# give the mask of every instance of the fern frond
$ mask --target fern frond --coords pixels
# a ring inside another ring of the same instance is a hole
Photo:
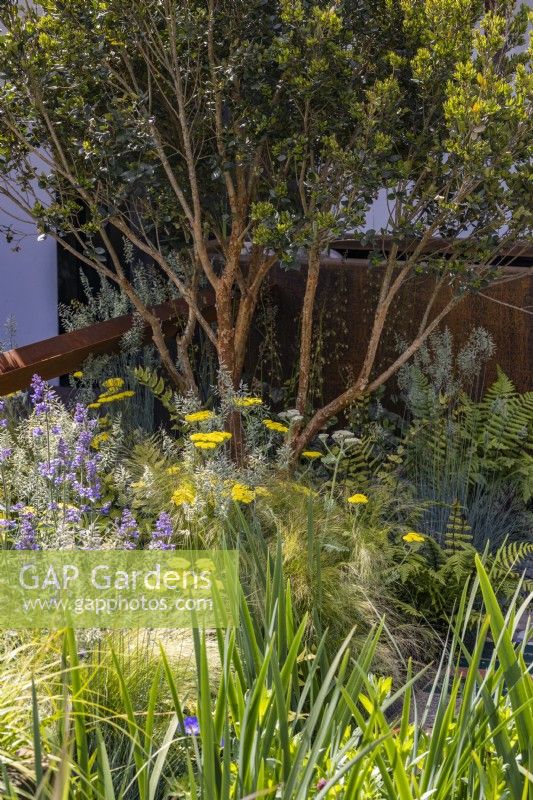
[[[163,378],[154,370],[137,366],[134,371],[135,376],[139,383],[149,389],[170,414],[171,418],[176,418],[176,409],[173,400],[174,394],[172,389],[168,387]]]
[[[533,541],[523,541],[521,542],[513,542],[502,545],[495,554],[493,564],[495,568],[509,572],[520,567],[521,563],[533,555]]]
[[[472,538],[471,529],[464,516],[464,509],[458,500],[455,500],[451,507],[444,539],[444,546],[445,552],[451,556],[457,552],[471,547],[472,543]]]

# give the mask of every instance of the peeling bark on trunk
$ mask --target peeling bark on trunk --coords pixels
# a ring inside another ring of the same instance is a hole
[[[318,246],[314,246],[309,250],[308,263],[308,268],[305,293],[303,302],[300,344],[300,356],[298,390],[296,405],[297,410],[303,415],[306,409],[310,381],[313,331],[313,314],[320,270],[320,256]]]

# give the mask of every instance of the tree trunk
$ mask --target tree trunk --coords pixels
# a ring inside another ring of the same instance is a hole
[[[300,414],[305,415],[309,389],[311,366],[313,327],[313,314],[320,269],[320,255],[318,245],[313,245],[309,251],[308,260],[308,268],[305,293],[303,302],[300,343],[300,356],[298,389],[296,407]]]

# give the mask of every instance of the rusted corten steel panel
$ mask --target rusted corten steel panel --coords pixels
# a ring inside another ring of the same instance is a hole
[[[354,258],[323,257],[319,294],[337,308],[329,322],[335,326],[335,312],[339,320],[339,343],[344,345],[346,352],[341,362],[332,352],[324,362],[324,395],[329,398],[344,388],[347,373],[353,374],[365,352],[379,277],[374,270],[368,268],[368,246],[347,236],[332,243],[331,250],[358,255]],[[497,347],[496,359],[521,388],[530,388],[533,352],[531,317],[505,305],[533,308],[529,265],[533,264],[533,247],[520,244],[507,249],[500,256],[507,272],[526,276],[514,282],[486,291],[504,304],[496,306],[488,300],[473,297],[451,314],[446,324],[460,337],[474,324],[483,325],[494,335]],[[132,327],[132,316],[124,316],[0,354],[0,395],[26,388],[35,372],[48,380],[79,369],[88,356],[116,352],[125,333]],[[305,274],[305,259],[299,272],[285,272],[278,268],[274,269],[269,280],[270,289],[277,295],[280,347],[284,368],[289,374],[296,361],[297,319],[301,309]],[[392,314],[391,327],[396,337],[412,319],[419,319],[424,307],[424,294],[429,285],[421,279],[412,284],[398,299]],[[188,312],[185,300],[175,300],[153,308],[160,320],[166,337],[176,334],[178,318]],[[199,299],[204,315],[210,321],[217,319],[213,292],[207,291]],[[429,242],[425,250],[445,253],[450,242],[438,238]],[[385,335],[379,354],[386,363],[396,345]],[[345,313],[334,299],[336,288],[342,282],[345,286]],[[417,245],[415,241],[402,243],[401,254],[407,254]],[[257,331],[252,331],[252,344],[249,362],[257,348]],[[391,247],[391,239],[381,241],[384,253]],[[150,330],[145,328],[145,340],[150,341]],[[242,256],[243,267],[249,258]]]
[[[55,378],[79,369],[90,354],[97,355],[116,352],[119,348],[121,339],[132,327],[133,319],[132,315],[125,315],[111,320],[99,323],[0,354],[0,396],[27,388],[35,372],[45,379]],[[177,333],[177,320],[188,312],[187,303],[181,299],[176,299],[154,307],[153,311],[160,320],[164,335],[169,338]],[[208,292],[201,295],[200,304],[204,315],[210,322],[216,318],[213,294]],[[151,337],[150,330],[147,326],[144,332],[145,341],[149,341]]]
[[[533,390],[533,270],[517,272],[515,280],[488,288],[482,294],[471,294],[442,322],[440,329],[448,327],[453,335],[455,347],[461,348],[473,327],[484,327],[492,336],[496,346],[494,357],[483,369],[479,389],[491,383],[495,379],[498,365],[508,374],[520,391]],[[364,265],[354,269],[348,260],[331,266],[321,272],[316,304],[316,318],[325,315],[328,327],[334,332],[326,339],[325,352],[320,353],[321,363],[323,401],[329,401],[345,389],[347,380],[360,370],[366,351],[380,286],[379,272]],[[421,276],[408,284],[396,299],[390,311],[385,333],[381,341],[374,371],[374,376],[393,362],[398,354],[398,339],[410,340],[415,333],[433,287],[433,282]],[[276,307],[276,341],[284,372],[283,379],[288,379],[297,360],[298,318],[305,288],[305,270],[296,273],[278,272],[275,277],[276,286],[272,290],[272,299]],[[449,290],[441,292],[434,310],[436,314],[449,298]],[[248,361],[248,369],[251,375],[255,370],[253,351]],[[397,384],[392,377],[387,390],[394,392]],[[259,343],[256,338],[254,342],[256,352]]]

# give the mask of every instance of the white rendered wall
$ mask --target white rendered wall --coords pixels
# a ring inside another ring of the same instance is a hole
[[[17,323],[16,346],[20,346],[54,336],[58,331],[57,308],[57,259],[55,242],[49,238],[39,242],[37,232],[34,228],[11,219],[9,204],[5,197],[0,197],[0,226],[9,224],[26,234],[20,242],[18,235],[11,244],[7,243],[4,236],[0,236],[0,342],[6,339],[4,324],[9,317],[13,317]],[[13,252],[16,243],[21,247],[17,252]]]

